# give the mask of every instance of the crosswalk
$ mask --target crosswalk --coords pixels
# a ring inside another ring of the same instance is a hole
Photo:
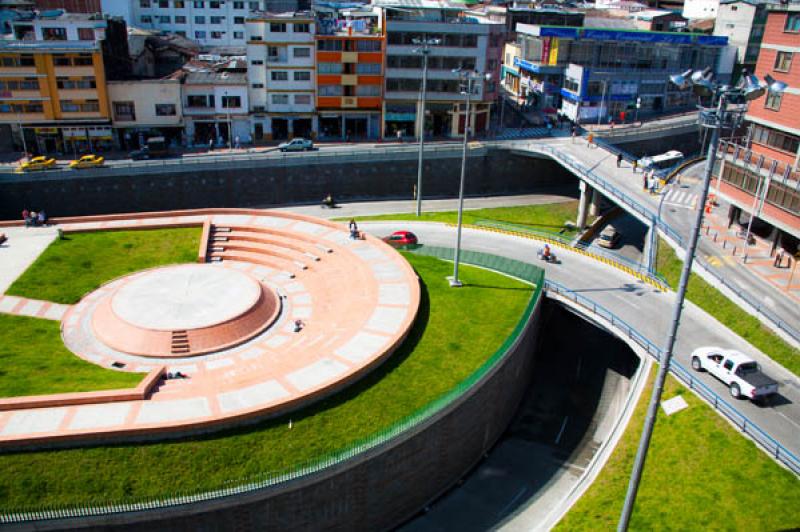
[[[696,207],[698,199],[698,194],[682,190],[669,190],[664,200],[664,204],[691,209]]]

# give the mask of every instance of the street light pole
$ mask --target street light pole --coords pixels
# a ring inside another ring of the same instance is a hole
[[[475,71],[464,71],[459,70],[455,71],[466,85],[466,103],[462,152],[462,160],[459,190],[459,199],[457,221],[457,230],[456,243],[454,257],[454,269],[453,276],[449,281],[451,287],[461,287],[462,284],[458,276],[460,257],[463,211],[463,205],[465,182],[467,148],[470,120],[471,96],[474,83],[481,79],[490,80],[491,74],[482,75]]]
[[[652,274],[655,270],[657,257],[657,240],[656,236],[657,230],[657,223],[661,218],[661,214],[664,201],[667,195],[667,191],[672,183],[668,183],[662,190],[661,196],[658,207],[656,218],[653,219],[650,231],[650,250],[649,257],[648,272]]]
[[[603,108],[603,104],[604,102],[607,89],[607,80],[602,80],[603,85],[603,89],[601,97],[601,99],[598,111],[598,115],[597,126],[601,125],[601,119],[602,115],[601,112]]]
[[[712,175],[716,160],[721,128],[728,127],[734,129],[741,119],[745,111],[742,107],[729,111],[726,106],[730,97],[737,104],[757,99],[764,94],[765,90],[754,76],[743,76],[746,80],[742,85],[735,87],[713,83],[711,69],[693,72],[689,70],[680,75],[671,76],[669,80],[683,90],[691,86],[699,96],[712,96],[712,106],[716,101],[716,108],[701,109],[700,118],[702,126],[712,129],[712,133],[701,192],[681,274],[671,321],[656,381],[654,386],[618,526],[618,532],[625,532],[628,527],[645,462],[649,445],[656,419],[665,381],[670,365],[691,269],[695,254],[705,206],[707,199]],[[787,86],[768,77],[765,78],[771,90],[782,92]]]
[[[440,44],[440,39],[430,38],[425,38],[421,39],[413,39],[412,42],[420,46],[417,50],[422,54],[423,60],[423,72],[421,92],[420,113],[418,131],[419,136],[418,165],[418,175],[416,191],[416,216],[421,216],[422,198],[423,153],[424,149],[424,143],[426,108],[425,110],[428,60],[428,56],[430,52],[430,46]]]
[[[17,120],[21,137],[23,148],[24,157],[27,161],[28,155],[28,153],[27,146],[25,138],[24,131],[19,113],[17,113]]]

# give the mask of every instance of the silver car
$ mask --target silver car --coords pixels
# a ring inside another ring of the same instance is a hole
[[[311,140],[300,138],[295,138],[288,142],[282,143],[277,147],[281,152],[294,151],[308,151],[313,150],[313,143]]]

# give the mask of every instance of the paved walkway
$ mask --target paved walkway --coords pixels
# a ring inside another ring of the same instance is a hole
[[[6,295],[0,295],[0,313],[48,319],[51,320],[60,321],[69,308],[69,305],[60,304],[42,300],[38,300]]]
[[[4,244],[0,245],[0,294],[4,293],[15,280],[29,267],[57,236],[57,229],[53,227],[38,227],[34,228],[16,227],[0,229],[9,238]]]

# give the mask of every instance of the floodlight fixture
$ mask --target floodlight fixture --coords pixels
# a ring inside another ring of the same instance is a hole
[[[670,81],[680,89],[685,89],[689,87],[690,83],[689,78],[692,74],[692,70],[690,69],[683,73],[670,76]]]
[[[764,78],[767,85],[767,89],[771,92],[776,93],[781,93],[785,92],[789,85],[784,82],[774,79],[771,75],[767,74]]]

